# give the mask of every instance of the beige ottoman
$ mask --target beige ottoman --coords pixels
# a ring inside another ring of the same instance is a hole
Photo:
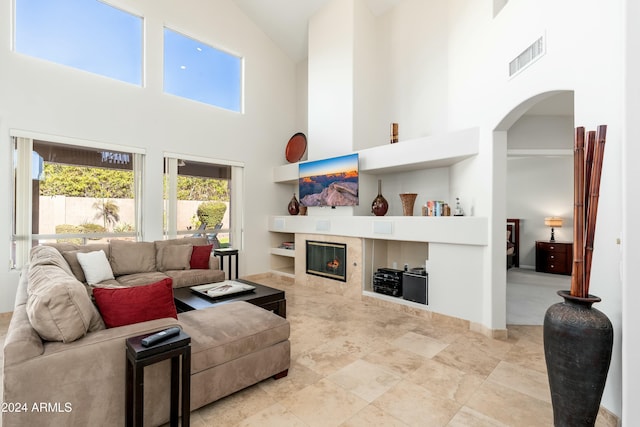
[[[195,409],[268,378],[286,376],[290,364],[289,321],[271,312],[249,303],[240,301],[222,304],[206,309],[191,311],[179,314],[179,320],[185,332],[191,336],[192,342],[191,375],[191,410]]]

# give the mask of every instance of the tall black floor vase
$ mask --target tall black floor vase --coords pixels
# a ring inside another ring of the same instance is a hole
[[[568,291],[558,291],[559,295],[564,298],[564,302],[552,305],[546,312],[543,329],[544,337],[544,348],[554,416],[554,426],[559,427],[593,426],[596,420],[610,363],[613,343],[613,329],[610,321],[605,314],[591,306],[601,299],[590,294],[588,298],[572,297]]]

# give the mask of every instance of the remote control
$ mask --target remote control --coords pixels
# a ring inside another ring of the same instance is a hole
[[[144,347],[148,347],[156,344],[165,340],[169,338],[177,335],[180,333],[181,329],[177,327],[174,327],[158,332],[147,337],[141,340],[141,345]]]

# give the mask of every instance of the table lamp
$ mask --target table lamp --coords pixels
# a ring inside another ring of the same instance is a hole
[[[554,234],[554,228],[558,228],[562,227],[563,219],[559,217],[545,217],[545,225],[549,227],[551,227],[551,233],[550,242],[554,242],[555,241]]]

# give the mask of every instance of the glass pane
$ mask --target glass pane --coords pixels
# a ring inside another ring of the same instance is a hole
[[[18,52],[138,85],[142,83],[142,51],[143,47],[142,18],[127,13],[96,0],[15,0],[16,5],[15,28],[15,48]]]
[[[346,281],[346,244],[325,242],[312,241],[306,240],[306,273],[310,274],[325,277],[336,280]]]
[[[242,59],[165,28],[164,33],[164,92],[238,112],[241,112],[242,84]]]
[[[33,220],[32,229],[34,235],[56,235],[55,241],[68,241],[79,244],[100,243],[113,238],[115,234],[135,241],[135,213],[133,155],[129,153],[108,151],[34,141],[33,155],[38,158],[33,162],[40,168],[32,174],[38,177],[33,180]]]
[[[228,247],[230,242],[230,219],[231,201],[230,197],[231,171],[231,166],[213,164],[179,159],[178,163],[176,219],[178,235],[206,236],[215,247]]]

